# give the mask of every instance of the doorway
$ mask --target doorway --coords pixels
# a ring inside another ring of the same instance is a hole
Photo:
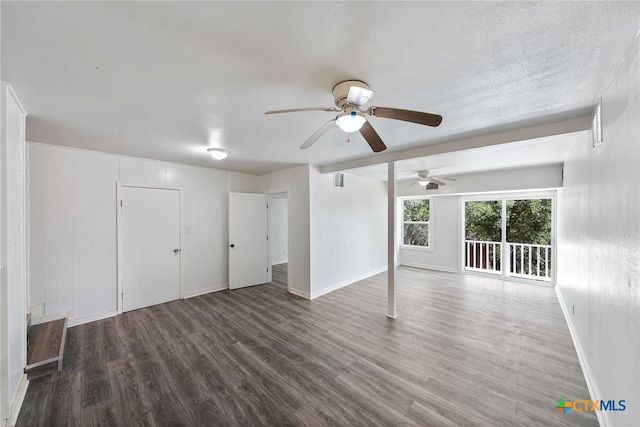
[[[288,226],[289,222],[288,213],[288,192],[282,191],[269,194],[269,255],[272,277],[270,282],[288,288],[289,252],[289,245]]]
[[[486,199],[468,199],[463,202],[464,232],[464,271],[470,271],[498,274],[515,278],[527,279],[553,283],[554,273],[554,216],[555,194],[538,195],[512,195]]]
[[[291,275],[292,255],[289,250],[290,246],[289,216],[289,192],[286,188],[260,193],[229,193],[229,289],[234,289],[275,282],[289,292],[291,283]],[[272,209],[275,205],[276,214],[272,214]]]
[[[120,308],[124,312],[179,299],[181,295],[180,272],[180,190],[170,189],[122,186],[119,192],[119,225],[120,235],[118,265],[120,280]]]

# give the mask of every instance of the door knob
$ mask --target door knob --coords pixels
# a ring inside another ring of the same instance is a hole
[[[234,246],[236,245],[232,243],[230,246],[232,248],[236,247]]]
[[[180,251],[180,250],[177,248],[172,251],[176,254]]]

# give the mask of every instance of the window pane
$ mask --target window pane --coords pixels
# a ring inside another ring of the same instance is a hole
[[[526,199],[524,200],[506,200],[507,210],[506,226],[507,242],[543,245],[551,245],[551,199]]]
[[[404,245],[424,246],[428,246],[429,242],[429,224],[404,224],[403,241]]]
[[[404,200],[404,221],[429,221],[429,199],[411,199],[409,200]]]
[[[502,225],[502,206],[501,201],[467,201],[465,204],[465,240],[487,241],[496,242],[501,241]]]

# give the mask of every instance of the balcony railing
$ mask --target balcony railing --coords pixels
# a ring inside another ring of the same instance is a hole
[[[504,269],[504,275],[546,281],[551,281],[552,246],[548,245],[541,245],[518,243],[506,243],[509,255],[506,259],[502,259],[502,242],[465,240],[465,268],[468,270],[502,274]]]
[[[540,245],[516,243],[508,243],[510,256],[510,265],[509,272],[511,276],[521,277],[549,281],[551,280],[551,245]]]
[[[484,241],[466,240],[466,268],[472,270],[476,270],[495,273],[501,273],[501,242],[496,242]]]

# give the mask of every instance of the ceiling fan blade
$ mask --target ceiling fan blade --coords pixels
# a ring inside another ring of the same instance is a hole
[[[369,107],[368,112],[371,116],[400,120],[425,125],[435,127],[439,126],[442,121],[442,116],[434,114],[409,110],[385,107]]]
[[[429,182],[437,184],[438,186],[442,186],[447,185],[446,183],[437,179],[430,177],[428,178]]]
[[[415,180],[410,184],[408,185],[410,186],[414,186],[418,184],[418,182],[419,181]]]
[[[289,113],[293,112],[314,111],[337,112],[343,111],[335,107],[307,107],[305,108],[296,108],[288,109],[274,110],[266,111],[264,114],[268,115],[273,114]]]
[[[374,91],[366,88],[355,86],[351,86],[348,93],[347,99],[347,103],[358,106],[361,106],[367,103],[368,101],[375,93]]]
[[[335,122],[337,120],[333,119],[326,123],[305,141],[305,143],[300,146],[300,149],[306,149],[310,147],[312,145],[325,133],[330,129]]]
[[[386,146],[368,121],[366,121],[360,129],[360,132],[370,146],[374,152],[380,152],[386,150]]]

